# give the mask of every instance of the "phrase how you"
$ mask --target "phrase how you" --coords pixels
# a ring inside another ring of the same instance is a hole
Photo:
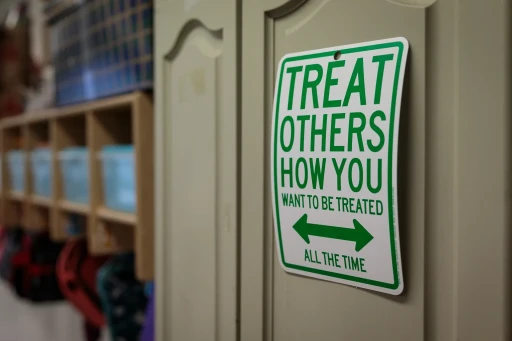
[[[284,70],[283,83],[288,90],[281,93],[287,97],[281,99],[283,115],[275,129],[278,152],[277,164],[279,177],[276,179],[280,188],[280,198],[282,206],[372,215],[382,215],[385,209],[383,202],[374,196],[382,191],[387,172],[384,168],[386,153],[389,144],[386,139],[390,124],[389,113],[384,110],[381,101],[383,97],[383,80],[386,76],[387,66],[397,55],[386,53],[368,58],[358,58],[348,64],[342,55],[326,64],[314,63],[303,65],[289,66]],[[335,189],[336,193],[325,194],[323,191],[327,184]]]

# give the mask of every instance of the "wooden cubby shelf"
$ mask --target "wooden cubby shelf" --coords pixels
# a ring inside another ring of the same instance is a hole
[[[45,207],[50,207],[52,206],[52,202],[51,198],[49,198],[33,194],[30,197],[30,202],[34,205]]]
[[[78,203],[73,202],[65,200],[61,200],[58,202],[58,206],[60,209],[69,213],[73,213],[86,215],[89,214],[90,210],[89,206],[84,204]]]
[[[25,194],[21,192],[15,191],[9,191],[8,196],[9,199],[16,201],[20,201],[20,202],[24,201],[25,197]]]
[[[91,254],[112,254],[130,251],[135,252],[137,277],[142,280],[152,280],[154,275],[153,236],[154,213],[153,208],[153,163],[153,108],[151,96],[141,92],[134,92],[129,94],[82,104],[27,113],[0,121],[1,188],[0,195],[0,221],[5,227],[20,226],[32,230],[47,230],[53,239],[59,241],[75,238],[67,233],[69,216],[78,215],[85,217],[85,233]],[[102,162],[98,156],[103,147],[111,144],[133,144],[134,153],[136,208],[134,214],[109,209],[104,201]],[[88,151],[86,166],[88,181],[89,204],[82,204],[67,200],[64,189],[64,175],[61,163],[60,152],[69,147],[86,147]],[[30,152],[39,147],[46,147],[50,149],[51,179],[51,197],[36,195]],[[11,150],[21,150],[25,152],[24,165],[24,189],[18,192],[12,190],[7,155]]]
[[[136,215],[134,214],[122,212],[112,210],[105,207],[97,207],[97,214],[98,218],[115,223],[130,225],[136,225]]]

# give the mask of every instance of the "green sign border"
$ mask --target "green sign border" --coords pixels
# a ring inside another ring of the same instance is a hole
[[[382,43],[375,45],[371,45],[331,51],[298,56],[294,56],[287,58],[282,62],[276,103],[280,103],[282,81],[286,63],[294,61],[333,56],[336,52],[340,51],[342,56],[351,53],[361,52],[387,48],[398,47],[398,58],[396,66],[390,115],[388,163],[388,191],[389,223],[391,251],[393,266],[393,275],[394,279],[393,283],[387,283],[333,272],[319,269],[311,268],[299,265],[287,263],[285,259],[282,239],[280,221],[277,170],[277,145],[278,125],[274,124],[274,180],[275,206],[278,232],[282,263],[288,268],[351,281],[362,283],[369,285],[395,290],[399,288],[400,283],[398,274],[395,239],[394,212],[392,177],[393,167],[394,123],[398,85],[404,45],[401,41],[396,42]],[[278,122],[279,112],[279,104],[275,107],[275,122]]]

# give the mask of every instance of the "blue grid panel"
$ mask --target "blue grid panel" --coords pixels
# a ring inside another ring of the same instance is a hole
[[[153,9],[151,0],[96,0],[87,2],[77,10],[59,21],[52,26],[52,52],[56,74],[56,103],[60,106],[120,94],[128,91],[148,89],[153,88]]]

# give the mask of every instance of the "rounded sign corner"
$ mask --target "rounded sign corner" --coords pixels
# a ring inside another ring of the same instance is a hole
[[[395,38],[397,42],[401,43],[403,48],[405,52],[408,51],[409,47],[409,42],[406,37],[401,36],[396,38]]]
[[[293,54],[285,54],[280,60],[278,64],[278,70],[282,69],[287,62],[293,57]]]
[[[396,296],[400,296],[403,293],[404,287],[403,281],[399,281],[399,282],[390,288],[389,294]]]

